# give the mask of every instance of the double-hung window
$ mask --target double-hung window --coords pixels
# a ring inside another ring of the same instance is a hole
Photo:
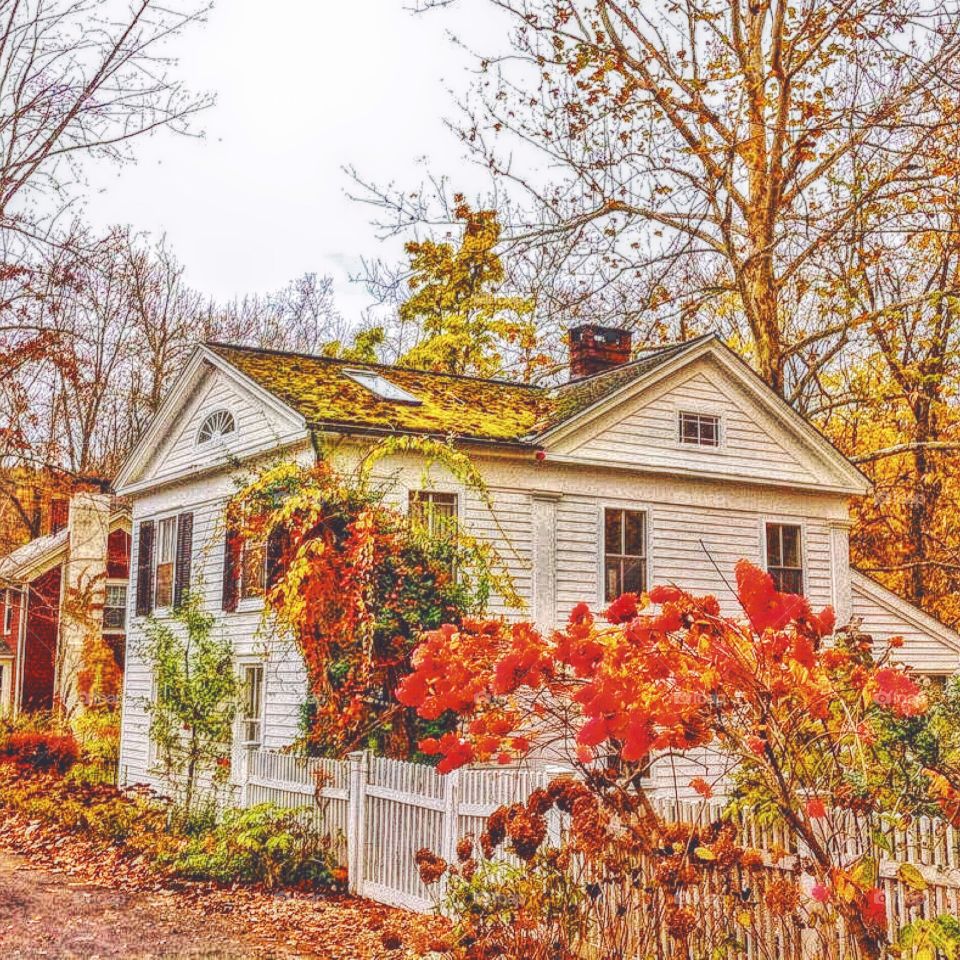
[[[766,549],[767,569],[773,579],[778,591],[786,593],[799,594],[803,593],[803,574],[801,528],[797,524],[766,523]]]
[[[241,738],[244,746],[258,746],[262,744],[263,727],[264,679],[264,668],[262,664],[249,664],[241,666],[241,674],[243,701],[240,719],[241,723]]]
[[[411,491],[409,497],[410,512],[423,526],[431,537],[442,539],[452,538],[455,534],[457,515],[457,494],[433,491]]]
[[[434,491],[411,491],[409,495],[409,513],[422,527],[432,539],[451,542],[455,540],[458,514],[458,494]],[[455,563],[451,554],[449,569],[452,575],[456,575]]]
[[[613,508],[605,508],[604,513],[603,535],[604,543],[604,600],[610,603],[625,593],[639,593],[647,588],[647,517],[645,511]]]
[[[173,603],[174,579],[177,535],[177,517],[167,517],[157,523],[157,538],[154,587],[154,606],[158,609],[170,608]]]
[[[119,632],[125,630],[126,622],[127,588],[125,583],[117,583],[107,582],[105,590],[103,613],[103,631],[108,632]]]

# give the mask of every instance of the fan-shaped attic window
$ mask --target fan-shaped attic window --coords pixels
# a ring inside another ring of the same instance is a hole
[[[223,437],[234,432],[236,428],[234,416],[228,411],[224,410],[219,410],[212,413],[205,418],[198,431],[197,440],[198,444],[203,444]]]

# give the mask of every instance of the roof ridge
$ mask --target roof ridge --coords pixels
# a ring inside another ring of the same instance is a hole
[[[358,361],[309,353],[304,351],[293,351],[259,347],[215,341],[203,341],[204,346],[215,350],[219,348],[262,354],[300,358],[332,364],[338,364],[348,368],[366,368],[380,370],[394,370],[456,380],[463,380],[509,386],[541,391],[547,389],[541,385],[500,378],[491,378],[429,370],[395,364],[387,364],[378,362]]]

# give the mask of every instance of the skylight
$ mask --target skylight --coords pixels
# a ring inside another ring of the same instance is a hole
[[[419,405],[422,401],[390,381],[382,375],[374,371],[357,369],[348,369],[343,372],[349,377],[383,400]]]

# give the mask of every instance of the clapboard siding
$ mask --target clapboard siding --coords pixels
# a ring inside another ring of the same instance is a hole
[[[290,433],[290,420],[257,402],[255,398],[221,372],[211,369],[188,402],[176,429],[160,447],[150,470],[152,477],[160,479],[241,455],[244,451],[278,443]],[[236,427],[234,432],[217,441],[199,446],[196,441],[199,428],[208,415],[220,409],[227,410],[234,416]]]
[[[602,510],[607,505],[647,511],[649,583],[674,583],[694,593],[717,595],[726,614],[740,614],[733,590],[736,563],[742,558],[764,563],[764,524],[768,521],[796,523],[802,527],[805,591],[816,608],[839,601],[845,615],[852,589],[846,544],[847,498],[827,481],[817,488],[818,469],[828,478],[833,470],[781,424],[774,423],[741,388],[722,380],[722,371],[711,362],[698,362],[616,411],[608,411],[576,435],[562,437],[544,460],[530,452],[474,451],[474,462],[486,482],[493,508],[441,464],[426,465],[416,453],[394,454],[377,462],[373,484],[395,508],[407,510],[411,490],[457,492],[460,519],[469,533],[496,548],[525,607],[511,610],[501,597],[493,597],[490,613],[535,618],[543,628],[563,622],[577,602],[601,608]],[[297,738],[308,690],[302,658],[291,639],[275,636],[257,604],[242,603],[235,613],[221,612],[225,504],[253,463],[273,461],[283,453],[310,464],[314,454],[308,441],[289,448],[295,423],[220,372],[211,370],[189,399],[132,495],[134,524],[187,510],[194,513],[194,571],[205,608],[216,614],[216,629],[228,637],[239,661],[265,661],[264,746],[277,750]],[[145,623],[134,615],[135,591],[131,588],[120,771],[127,782],[152,782],[145,701],[151,694],[151,676],[138,651]],[[904,656],[919,670],[938,672],[956,669],[958,638],[948,639],[928,622],[915,622],[865,589],[853,592],[853,610],[877,636],[904,635]],[[221,406],[232,411],[238,422],[231,463],[187,478],[202,456],[210,467],[210,452],[198,452],[194,437],[204,416]],[[676,416],[680,409],[721,413],[724,439],[720,450],[682,449],[676,441]],[[657,781],[686,785],[697,775],[709,780],[723,773],[718,756],[708,752],[664,760],[656,768]],[[370,447],[366,441],[330,437],[324,453],[339,469],[352,471]],[[134,535],[131,570],[137,570],[138,538]]]
[[[862,618],[862,630],[881,643],[895,637],[903,637],[904,646],[892,653],[895,659],[914,667],[921,673],[954,673],[960,666],[960,654],[955,643],[950,643],[948,631],[946,637],[937,637],[935,625],[921,622],[926,618],[909,608],[909,617],[899,610],[904,605],[901,600],[860,575],[855,574],[852,581],[852,608],[854,616]]]
[[[135,527],[144,519],[155,519],[187,510],[194,512],[193,568],[194,590],[199,590],[204,608],[215,616],[215,630],[228,638],[239,660],[265,660],[264,745],[269,748],[285,747],[298,736],[302,706],[307,693],[302,660],[291,642],[280,642],[263,622],[261,604],[242,601],[240,609],[232,614],[221,610],[225,505],[236,488],[237,475],[225,472],[169,488],[133,501],[133,520]],[[145,619],[135,616],[135,595],[131,587],[128,630],[120,768],[125,781],[161,786],[149,769],[150,751],[147,714],[143,702],[152,695],[152,677],[139,648],[145,636]],[[131,569],[136,570],[138,543],[133,537]],[[305,462],[311,458],[306,450],[298,454]]]
[[[730,477],[775,478],[779,482],[815,483],[814,473],[802,461],[796,442],[785,436],[782,426],[770,422],[758,405],[730,383],[723,383],[708,361],[704,361],[678,378],[674,386],[660,388],[630,404],[630,412],[609,418],[595,434],[571,449],[574,455],[590,460],[704,471]],[[721,422],[721,442],[718,448],[703,448],[680,444],[678,436],[678,416],[681,411],[719,415]]]

